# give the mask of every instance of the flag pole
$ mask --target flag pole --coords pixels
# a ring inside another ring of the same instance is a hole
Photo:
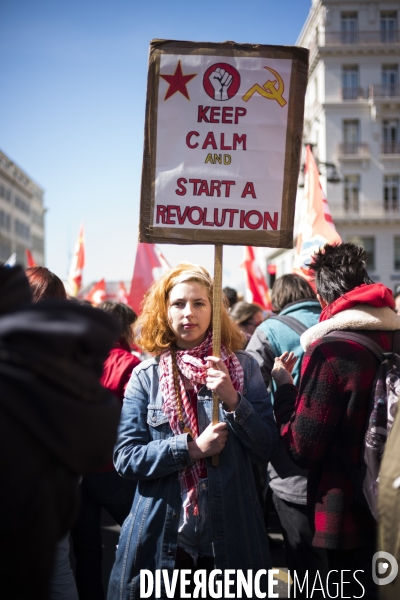
[[[212,323],[213,331],[213,356],[220,358],[221,354],[221,318],[222,296],[222,274],[223,252],[223,248],[222,244],[215,244],[214,263],[214,272],[213,295],[213,319]],[[213,426],[219,422],[219,400],[217,395],[213,392],[212,422]],[[218,466],[219,462],[219,455],[214,455],[212,458],[212,466]]]

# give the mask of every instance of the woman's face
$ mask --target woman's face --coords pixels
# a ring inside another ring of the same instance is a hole
[[[206,288],[198,282],[193,281],[178,284],[173,287],[169,295],[168,304],[168,321],[170,326],[176,337],[176,343],[178,347],[186,349],[193,348],[203,342],[206,337],[211,320],[212,309]]]

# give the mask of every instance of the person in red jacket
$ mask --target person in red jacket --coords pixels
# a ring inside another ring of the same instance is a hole
[[[120,339],[110,352],[105,362],[101,382],[104,387],[114,393],[122,402],[124,397],[125,390],[131,376],[133,370],[140,362],[139,358],[131,353],[131,348],[134,340],[132,327],[137,318],[136,314],[128,305],[107,301],[100,304],[99,308],[116,317],[123,329]]]
[[[285,366],[290,370],[293,365],[292,357],[285,354],[276,359],[272,374],[278,387],[275,397],[274,411],[282,440],[293,461],[301,467],[309,470],[307,497],[308,514],[314,530],[313,545],[327,550],[329,572],[337,569],[339,578],[342,571],[350,570],[342,594],[347,597],[377,598],[377,589],[372,580],[372,558],[375,551],[376,524],[369,510],[356,500],[356,485],[351,473],[361,464],[364,447],[364,437],[367,425],[370,393],[378,367],[378,361],[375,355],[357,342],[326,336],[331,331],[358,331],[378,343],[387,352],[392,350],[393,332],[400,329],[400,318],[395,314],[392,292],[382,284],[371,282],[365,267],[366,252],[349,242],[338,245],[327,245],[314,255],[312,266],[319,300],[323,309],[319,322],[301,336],[301,343],[305,351],[298,391]]]
[[[130,512],[136,487],[136,481],[121,478],[115,470],[110,455],[110,461],[106,468],[101,471],[83,477],[81,485],[81,509],[76,523],[71,532],[72,536],[76,561],[76,581],[80,600],[101,600],[105,598],[102,582],[102,550],[101,527],[101,513],[103,506],[116,522],[121,525]],[[106,301],[99,305],[100,309],[114,316],[120,324],[121,334],[119,340],[111,350],[104,364],[101,384],[110,391],[120,400],[122,405],[125,390],[134,368],[140,363],[139,359],[131,354],[130,347],[133,343],[133,325],[137,317],[134,311],[125,304]]]

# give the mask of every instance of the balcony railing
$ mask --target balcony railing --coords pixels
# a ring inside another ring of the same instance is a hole
[[[339,155],[354,156],[364,157],[369,156],[370,152],[369,151],[369,144],[361,142],[347,142],[339,144]]]
[[[369,86],[369,98],[373,99],[376,98],[389,98],[400,97],[400,84],[386,84],[384,85],[373,85]]]
[[[319,34],[318,46],[339,46],[344,44],[348,45],[352,45],[356,44],[361,45],[400,44],[400,35],[398,31],[345,31],[329,32]]]
[[[389,142],[383,142],[381,145],[381,154],[389,155],[392,154],[400,154],[400,142],[395,142],[391,141]]]
[[[390,200],[384,199],[384,208],[385,214],[398,214],[399,212],[399,203],[397,199],[392,199]]]
[[[335,222],[340,220],[349,221],[357,221],[361,219],[367,219],[378,220],[382,219],[389,222],[391,219],[400,220],[400,215],[399,204],[392,201],[390,202],[383,200],[380,202],[369,203],[366,205],[360,204],[357,211],[355,207],[349,207],[344,204],[340,206],[336,206],[331,203],[330,206],[332,216]]]
[[[345,100],[354,100],[363,99],[365,96],[363,88],[352,86],[350,87],[343,87],[342,90],[342,99]]]
[[[349,201],[345,199],[344,206],[344,210],[346,214],[359,214],[359,204],[358,200],[352,199],[354,200]]]

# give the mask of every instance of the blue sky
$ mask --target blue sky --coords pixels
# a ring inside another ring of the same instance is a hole
[[[156,38],[219,42],[226,40],[254,43],[294,45],[311,6],[311,0],[246,0],[204,0],[200,2],[178,0],[145,2],[134,0],[0,0],[0,148],[41,186],[45,189],[46,223],[46,266],[63,278],[67,275],[71,253],[82,221],[86,230],[86,254],[85,283],[104,277],[108,280],[131,279],[137,241],[148,49],[150,40]],[[165,245],[161,249],[172,265],[183,259],[201,263],[212,271],[213,247]],[[224,283],[234,285],[243,277],[238,268],[243,253],[240,248],[226,246],[224,264]]]

